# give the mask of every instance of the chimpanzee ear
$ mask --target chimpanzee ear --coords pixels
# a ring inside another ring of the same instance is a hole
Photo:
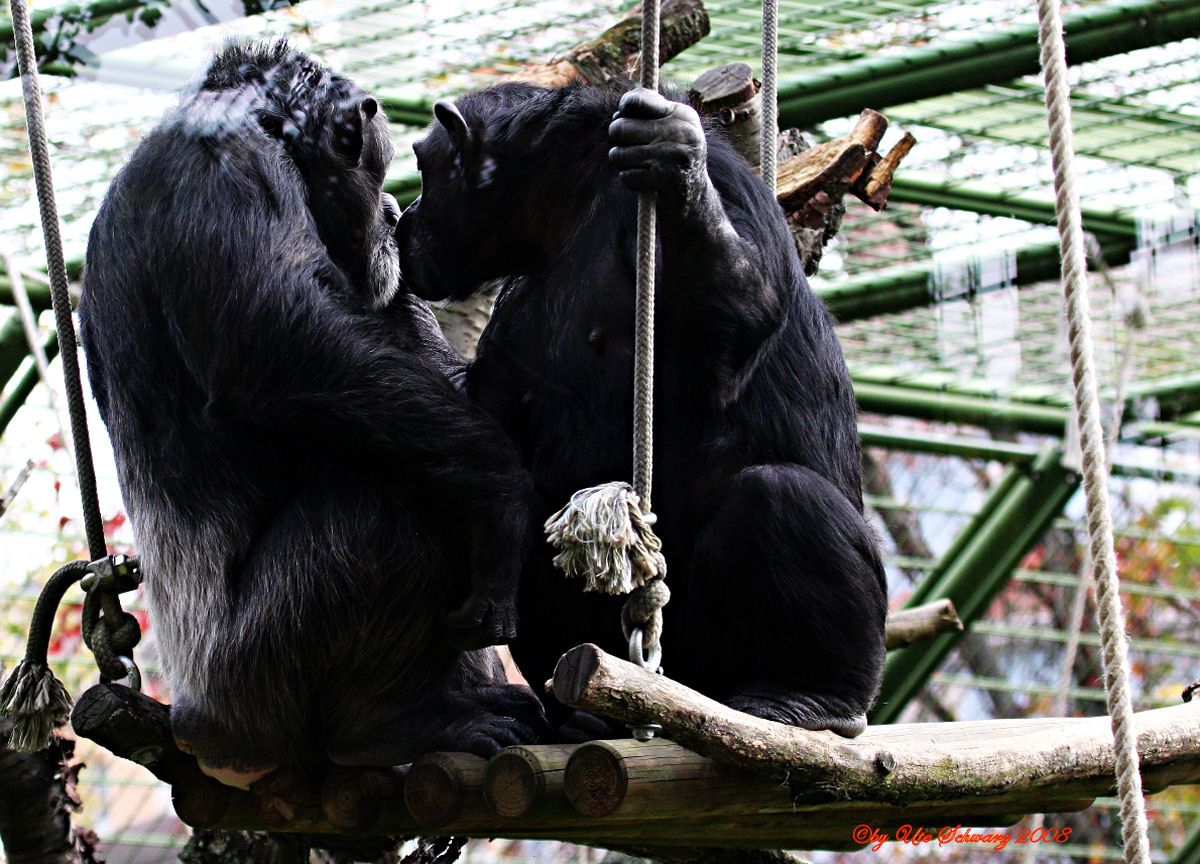
[[[468,182],[477,187],[487,186],[492,180],[496,164],[486,152],[483,136],[478,130],[472,130],[454,102],[443,100],[437,102],[434,107],[435,117],[448,133],[455,153],[455,164],[462,172]]]
[[[471,161],[474,147],[473,137],[464,117],[454,103],[446,100],[441,100],[435,103],[434,110],[435,118],[445,129],[450,137],[451,143],[458,156],[466,162]]]
[[[344,105],[335,112],[333,144],[335,150],[350,159],[356,161],[360,158],[363,146],[364,129],[379,111],[378,101],[371,97],[365,97],[355,104]]]

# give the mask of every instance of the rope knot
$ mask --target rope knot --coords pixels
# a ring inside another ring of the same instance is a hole
[[[560,550],[552,562],[569,577],[585,578],[585,591],[620,595],[666,576],[666,563],[661,551],[661,540],[653,533],[654,514],[641,512],[641,499],[628,483],[613,482],[580,490],[573,495],[568,504],[551,516],[544,524],[550,544]]]

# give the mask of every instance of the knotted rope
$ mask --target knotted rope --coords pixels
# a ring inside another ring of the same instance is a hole
[[[586,578],[585,590],[616,594],[631,592],[621,617],[630,646],[630,660],[648,668],[656,668],[662,624],[662,607],[670,597],[662,581],[667,569],[660,542],[651,529],[655,520],[651,508],[653,445],[654,314],[656,257],[656,196],[654,190],[638,190],[634,382],[633,483],[613,482],[578,491],[567,505],[550,517],[545,526],[551,544],[560,550],[553,562],[569,575]],[[643,3],[639,86],[651,90],[658,90],[660,13],[658,0]]]
[[[1105,680],[1107,706],[1113,730],[1126,862],[1130,864],[1150,864],[1144,800],[1139,772],[1132,703],[1129,691],[1129,668],[1108,500],[1105,448],[1095,376],[1084,244],[1079,198],[1075,184],[1073,138],[1060,0],[1038,0],[1039,34],[1053,169],[1076,414],[1078,419],[1090,549],[1097,588],[1097,601]]]
[[[37,194],[45,246],[49,281],[61,359],[86,534],[91,562],[70,562],[55,573],[44,588],[35,607],[25,657],[0,688],[0,711],[14,719],[10,748],[32,752],[50,745],[54,729],[66,722],[70,707],[70,695],[48,666],[47,653],[55,611],[66,590],[89,573],[93,575],[85,610],[85,640],[95,654],[102,676],[111,680],[128,675],[135,687],[141,682],[130,655],[141,634],[136,621],[121,611],[116,592],[136,586],[138,578],[136,561],[108,556],[105,543],[79,367],[74,328],[45,127],[33,37],[26,0],[11,0],[10,5]]]

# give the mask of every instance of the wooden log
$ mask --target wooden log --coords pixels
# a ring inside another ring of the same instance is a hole
[[[604,653],[595,645],[582,645],[561,657],[551,687],[560,703],[630,723],[660,722],[668,736],[697,752],[741,768],[773,771],[788,778],[795,804],[829,804],[836,801],[873,802],[895,806],[935,803],[946,813],[984,801],[1000,813],[1006,796],[1022,801],[1034,798],[1077,800],[1112,793],[1115,785],[1112,737],[1108,718],[984,721],[873,727],[856,740],[841,739],[829,732],[809,732],[744,715],[675,682]],[[1174,784],[1200,782],[1200,705],[1182,705],[1138,713],[1136,720],[1143,781],[1149,792]]]
[[[492,812],[504,818],[515,819],[529,816],[536,807],[541,818],[567,814],[570,809],[565,797],[564,778],[567,762],[579,745],[542,745],[505,748],[487,763],[483,785],[484,800]]]
[[[840,199],[837,189],[844,194],[870,166],[870,155],[874,153],[888,126],[887,118],[872,109],[865,109],[849,134],[833,140],[807,149],[778,166],[778,197],[787,212],[801,210],[820,190]]]
[[[513,80],[521,80],[547,87],[560,87],[578,81],[594,84],[629,78],[640,50],[641,8],[639,4],[623,19],[597,37],[571,49],[560,58],[549,63],[528,65],[510,76]],[[663,0],[660,7],[660,62],[664,63],[708,35],[710,28],[709,18],[701,0]]]
[[[119,684],[99,684],[90,688],[78,699],[72,713],[72,726],[78,735],[93,741],[119,757],[142,765],[159,779],[171,785],[173,802],[178,816],[189,826],[202,828],[222,824],[232,827],[248,827],[257,823],[254,804],[249,795],[219,783],[203,774],[194,758],[178,749],[171,731],[168,707],[141,693]]]
[[[76,733],[95,742],[118,756],[143,766],[160,779],[168,783],[191,778],[199,772],[196,760],[178,749],[171,731],[168,707],[139,692],[118,684],[100,684],[87,689],[78,700],[72,712],[71,722]]]
[[[628,819],[660,818],[661,813],[742,815],[769,812],[791,813],[794,809],[789,788],[769,775],[737,770],[700,756],[670,741],[660,740],[645,742],[628,739],[590,742],[579,747],[567,765],[564,784],[567,799],[579,814],[595,817],[613,816]]]
[[[487,761],[475,755],[463,753],[431,753],[416,761],[409,770],[405,778],[403,797],[409,815],[422,828],[441,828],[459,820],[476,820],[488,814],[481,796]]]
[[[957,632],[963,630],[963,625],[951,600],[944,599],[908,609],[898,610],[889,614],[886,623],[886,644],[887,650],[897,649],[946,632]]]
[[[339,767],[332,770],[323,783],[321,791],[321,807],[326,819],[335,827],[348,832],[365,833],[377,822],[385,811],[405,812],[403,795],[406,767],[357,769]]]
[[[719,66],[705,72],[696,79],[689,91],[689,101],[700,114],[713,118],[723,128],[730,143],[751,165],[757,167],[760,162],[761,114],[761,85],[754,78],[751,68],[743,63],[732,63]]]
[[[325,821],[325,815],[322,807],[321,786],[313,777],[297,771],[280,769],[255,782],[250,790],[260,824],[268,831],[306,832],[320,828]]]

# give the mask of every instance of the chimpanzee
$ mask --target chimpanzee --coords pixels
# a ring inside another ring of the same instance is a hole
[[[393,151],[375,98],[286,44],[238,42],[217,53],[204,77],[142,142],[114,180],[90,234],[80,315],[92,386],[110,435],[142,562],[158,641],[173,694],[172,723],[177,739],[222,778],[243,784],[276,765],[399,764],[430,748],[489,752],[548,732],[540,704],[527,688],[507,686],[494,651],[473,650],[512,639],[532,486],[502,429],[447,379],[456,361],[424,302],[400,291],[394,229],[400,210],[381,187]]]
[[[412,291],[426,298],[468,296],[483,280],[507,276],[465,382],[470,396],[500,420],[518,443],[548,515],[579,488],[630,477],[637,188],[657,190],[660,251],[658,256],[653,503],[674,597],[665,610],[666,670],[672,677],[749,714],[802,727],[857,735],[879,686],[884,655],[885,579],[875,536],[863,515],[855,400],[830,317],[807,284],[782,212],[746,162],[689,107],[653,91],[576,85],[557,90],[510,82],[436,106],[437,124],[414,147],[422,174],[422,195],[400,219],[401,270]],[[617,599],[587,594],[552,571],[549,547],[526,568],[521,593],[522,632],[512,648],[529,681],[544,681],[563,650],[591,640],[624,657]]]

